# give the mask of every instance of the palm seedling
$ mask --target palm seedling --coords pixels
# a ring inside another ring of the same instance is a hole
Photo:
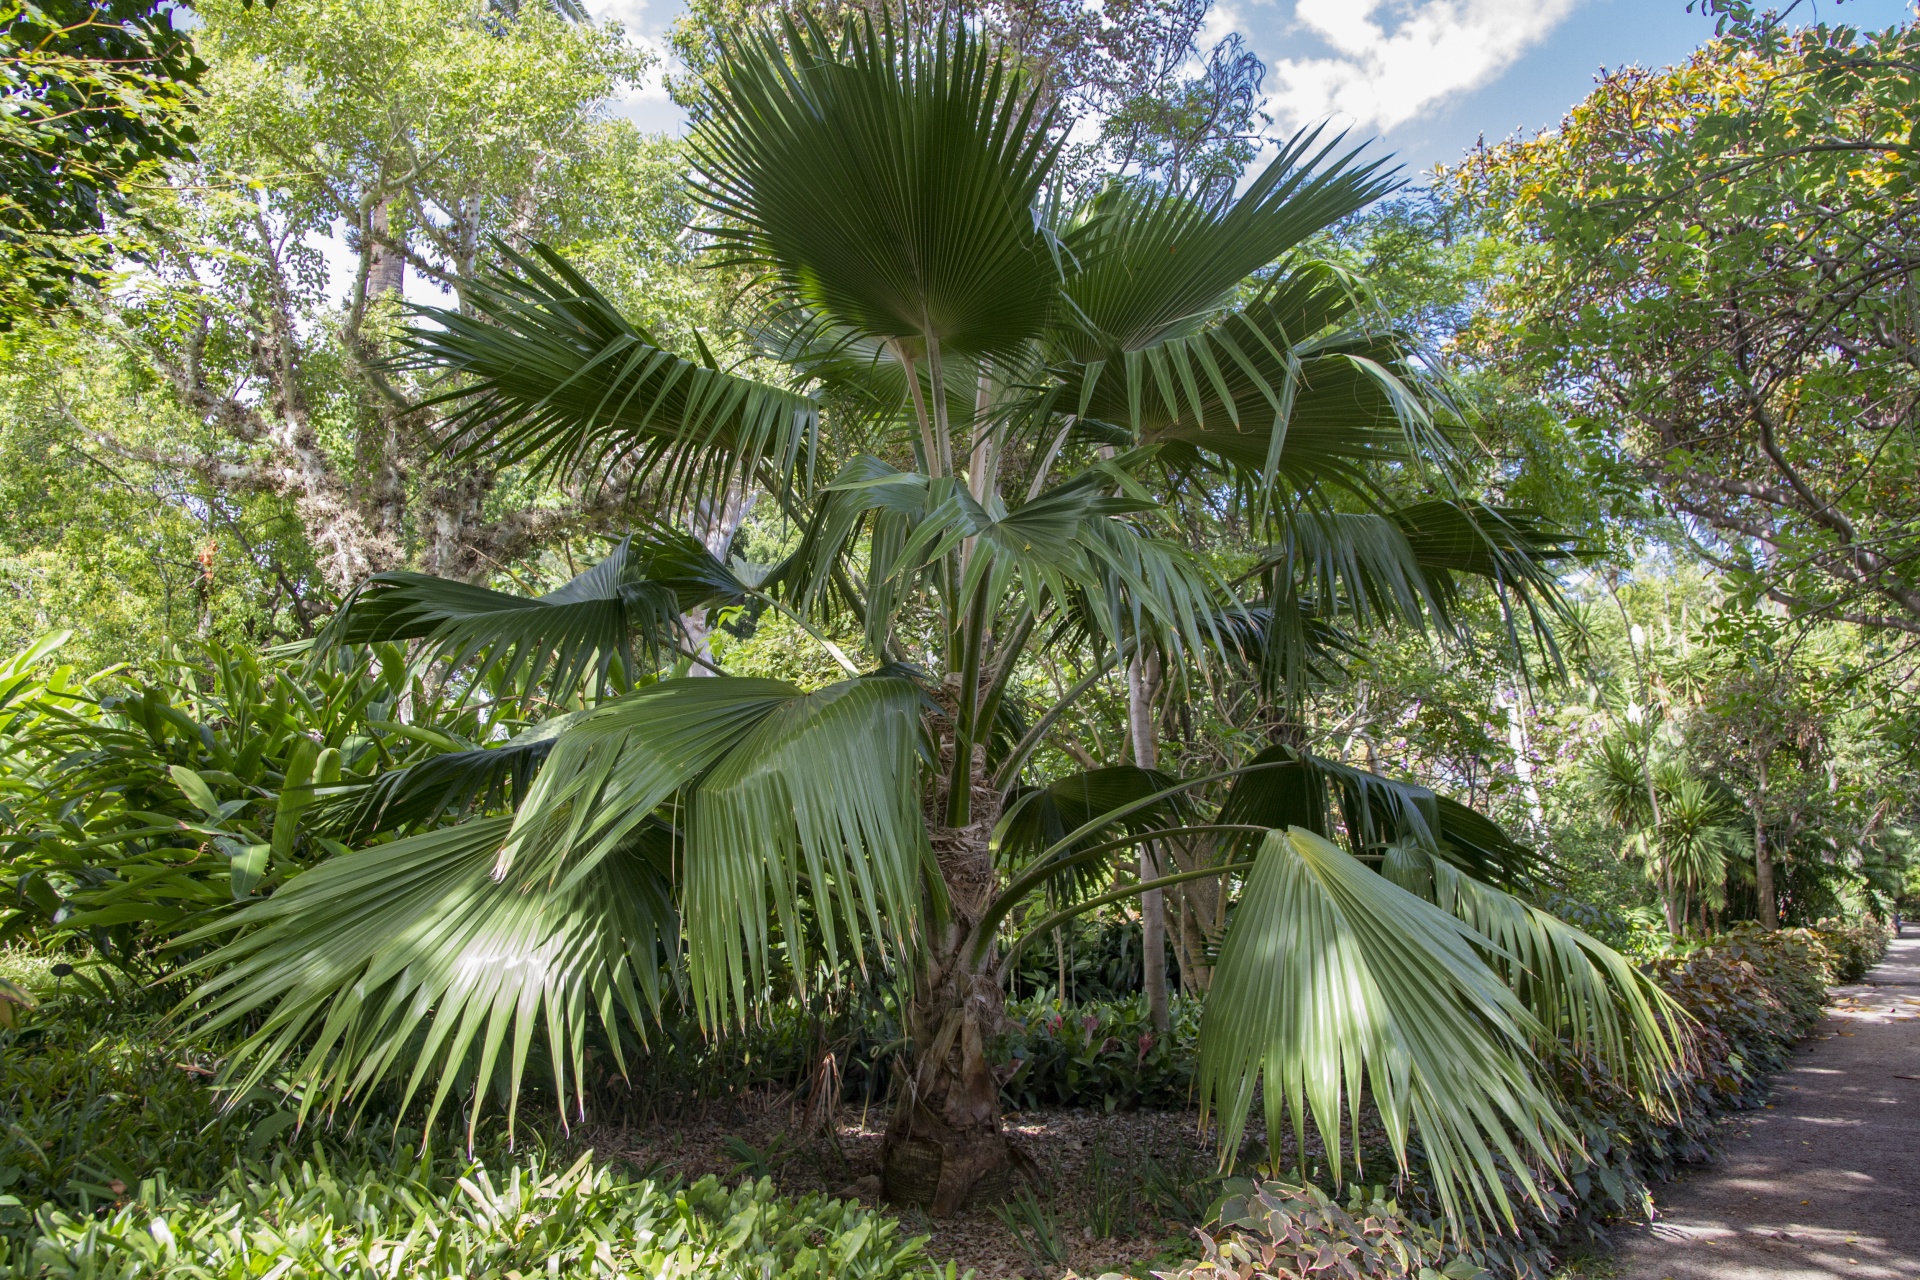
[[[965,28],[918,34],[859,24],[836,41],[811,28],[761,34],[726,50],[691,148],[717,260],[755,279],[764,356],[788,376],[760,381],[666,349],[546,249],[464,284],[464,310],[434,312],[409,340],[416,365],[445,376],[455,442],[553,474],[639,479],[677,511],[716,510],[754,490],[805,531],[795,554],[766,573],[724,560],[696,537],[649,525],[560,591],[532,598],[400,572],[376,576],[337,615],[322,646],[404,640],[462,670],[512,676],[569,713],[499,747],[439,759],[434,779],[383,778],[357,812],[363,836],[421,817],[458,773],[515,753],[514,807],[333,859],[228,921],[196,1006],[211,1022],[255,1027],[231,1070],[255,1080],[291,1058],[308,1106],[349,1106],[388,1079],[440,1106],[457,1080],[517,1079],[537,1043],[579,1097],[588,1022],[645,1024],[674,984],[713,1029],[752,1019],[780,955],[803,990],[813,974],[883,966],[903,985],[912,1066],[899,1085],[883,1157],[888,1196],[940,1212],[1006,1194],[1013,1160],[988,1059],[1012,957],[1062,916],[1021,909],[1051,891],[1063,913],[1203,875],[1241,887],[1206,1009],[1201,1086],[1234,1151],[1260,1078],[1272,1142],[1311,1120],[1333,1156],[1366,1086],[1402,1159],[1416,1129],[1440,1194],[1459,1221],[1511,1216],[1503,1170],[1528,1191],[1573,1138],[1533,1069],[1541,1040],[1568,1036],[1649,1080],[1671,1052],[1647,984],[1601,945],[1482,882],[1521,855],[1489,822],[1436,796],[1280,747],[1215,778],[1175,779],[1129,766],[1076,781],[1035,776],[1036,752],[1075,702],[1138,653],[1196,673],[1298,685],[1350,627],[1390,618],[1451,626],[1454,595],[1469,575],[1546,608],[1557,541],[1535,521],[1453,496],[1436,392],[1393,335],[1371,324],[1351,280],[1299,256],[1302,243],[1389,189],[1380,169],[1304,134],[1233,197],[1116,187],[1079,202],[1057,195],[1058,137],[1026,84]],[[784,612],[830,649],[847,678],[813,690],[717,671],[680,620],[743,601]],[[1233,590],[1182,529],[1208,503],[1228,505],[1273,548]],[[1043,646],[1091,652],[1090,674],[1047,705],[1013,715],[1015,677]],[[1140,840],[1207,839],[1207,865],[1142,884],[1112,874]],[[1026,848],[996,860],[995,833]]]

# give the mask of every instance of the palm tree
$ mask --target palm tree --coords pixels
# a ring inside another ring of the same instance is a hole
[[[1139,654],[1203,678],[1257,678],[1282,695],[1337,659],[1346,629],[1388,619],[1451,630],[1465,579],[1489,580],[1525,609],[1552,607],[1550,561],[1566,547],[1538,522],[1453,495],[1438,393],[1393,334],[1370,324],[1356,283],[1299,255],[1303,242],[1389,189],[1378,167],[1303,134],[1234,198],[1115,186],[1081,202],[1059,195],[1058,140],[1025,83],[962,27],[915,35],[867,24],[834,42],[813,28],[761,34],[726,50],[692,148],[717,260],[751,274],[763,308],[761,381],[667,349],[544,248],[465,284],[466,311],[431,311],[409,339],[416,364],[445,375],[455,443],[552,474],[637,473],[670,508],[691,511],[757,489],[805,530],[798,551],[771,569],[723,560],[698,537],[648,524],[561,590],[531,598],[396,571],[366,582],[319,640],[326,647],[407,639],[471,679],[569,709],[498,748],[446,756],[327,803],[361,839],[478,806],[480,815],[337,857],[228,920],[196,1005],[210,1023],[254,1028],[229,1070],[255,1081],[291,1058],[308,1106],[349,1107],[389,1078],[441,1105],[457,1082],[517,1081],[537,1039],[579,1099],[588,1020],[644,1027],[675,986],[713,1029],[750,1021],[780,954],[801,990],[845,961],[903,984],[912,1057],[884,1144],[888,1195],[942,1212],[1005,1192],[1013,1163],[987,1055],[1014,955],[1075,911],[1204,876],[1239,888],[1205,1013],[1201,1090],[1233,1152],[1261,1078],[1271,1143],[1312,1121],[1340,1165],[1343,1106],[1356,1121],[1364,1082],[1402,1158],[1416,1130],[1440,1194],[1455,1219],[1511,1217],[1503,1167],[1531,1194],[1577,1141],[1536,1078],[1539,1052],[1569,1040],[1651,1086],[1672,1053],[1654,990],[1612,951],[1488,883],[1523,873],[1525,854],[1482,817],[1425,791],[1278,746],[1223,774],[1179,780],[1119,762],[1069,779],[1034,776],[1035,752],[1076,699]],[[847,678],[815,690],[710,670],[680,619],[746,601],[783,612],[835,656]],[[1236,593],[1181,531],[1208,503],[1226,503],[1270,544]],[[1016,708],[1013,680],[1042,645],[1093,652],[1090,674],[1046,708]],[[1113,865],[1148,839],[1208,841],[1205,866],[1128,883]],[[1012,937],[1009,921],[1049,891],[1061,908]]]
[[[1654,735],[1643,728],[1630,734],[1604,737],[1591,763],[1591,785],[1607,819],[1626,833],[1622,856],[1641,859],[1646,880],[1660,893],[1670,935],[1679,936],[1691,905],[1699,908],[1703,922],[1707,909],[1723,910],[1728,859],[1750,846],[1751,834],[1742,827],[1740,806],[1723,785],[1693,776],[1682,761],[1653,754]]]

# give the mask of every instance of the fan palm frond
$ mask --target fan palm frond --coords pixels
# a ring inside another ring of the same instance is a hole
[[[502,1065],[511,1080],[509,1119],[535,1032],[544,1030],[563,1111],[569,1082],[581,1106],[587,1013],[610,1026],[617,1013],[637,1028],[657,1009],[676,931],[670,886],[669,843],[655,825],[635,830],[614,854],[565,887],[497,876],[497,860],[511,820],[485,818],[327,860],[267,899],[182,940],[186,946],[232,932],[233,940],[187,968],[208,975],[191,1000],[193,1011],[209,1030],[242,1024],[251,1030],[228,1064],[241,1094],[292,1058],[302,1111],[348,1105],[386,1078],[404,1079],[403,1102],[437,1077],[428,1114],[438,1112],[464,1065],[472,1064],[483,1089]]]
[[[1054,301],[1056,278],[1031,211],[1057,149],[1035,96],[963,22],[942,23],[931,35],[864,18],[837,44],[816,25],[786,25],[783,38],[767,30],[726,47],[713,82],[717,105],[698,122],[692,141],[697,197],[721,219],[713,232],[721,259],[764,272],[795,306],[820,313],[861,333],[895,341],[913,339],[967,352],[1007,351],[1038,333]]]
[[[1446,862],[1408,849],[1420,860],[1428,892],[1421,894],[1461,919],[1492,944],[1485,956],[1537,1018],[1548,1043],[1598,1062],[1617,1079],[1631,1083],[1645,1105],[1658,1109],[1672,1102],[1666,1091],[1682,1056],[1678,1032],[1686,1016],[1649,976],[1613,949],[1554,916],[1461,872]],[[1419,891],[1402,873],[1395,881]]]
[[[616,659],[629,681],[635,677],[633,637],[638,636],[651,659],[674,647],[679,616],[694,608],[743,600],[749,588],[691,536],[656,527],[618,543],[603,560],[552,592],[530,597],[402,570],[376,574],[358,589],[319,636],[318,653],[338,645],[420,640],[428,653],[460,666],[482,657],[510,685],[522,680],[529,689],[546,678],[556,699],[563,700],[589,681],[603,687]]]
[[[1237,1150],[1257,1084],[1264,1098],[1269,1148],[1277,1161],[1284,1132],[1304,1154],[1307,1122],[1319,1133],[1335,1171],[1343,1168],[1343,1119],[1357,1151],[1362,1091],[1376,1106],[1396,1160],[1404,1170],[1410,1133],[1417,1133],[1434,1189],[1452,1222],[1515,1218],[1502,1174],[1511,1175],[1525,1196],[1541,1199],[1533,1168],[1559,1171],[1560,1153],[1578,1142],[1536,1079],[1539,1068],[1529,1045],[1540,1025],[1479,954],[1488,942],[1454,916],[1376,874],[1315,833],[1298,827],[1270,833],[1263,839],[1220,954],[1202,1023],[1198,1085],[1203,1111],[1219,1111],[1220,1147],[1227,1159]]]
[[[1282,258],[1313,235],[1389,192],[1395,184],[1383,161],[1359,164],[1360,147],[1341,153],[1342,136],[1321,143],[1322,127],[1298,131],[1243,191],[1207,204],[1182,192],[1138,184],[1110,186],[1081,209],[1059,235],[1067,306],[1056,339],[1067,359],[1083,364],[1193,333],[1210,321],[1248,278]],[[1291,333],[1296,342],[1319,329]]]
[[[530,461],[537,474],[605,479],[622,467],[632,467],[636,479],[658,477],[669,497],[714,496],[751,479],[782,488],[810,462],[818,430],[817,406],[804,395],[721,371],[708,359],[684,359],[627,318],[581,274],[548,247],[536,244],[531,258],[501,246],[504,265],[463,281],[463,308],[415,308],[423,322],[406,331],[401,366],[433,372],[451,384],[428,404],[450,409],[443,432],[454,447],[505,462]]]
[[[768,918],[778,916],[796,978],[808,977],[799,904],[811,902],[830,958],[912,938],[931,856],[918,808],[922,695],[908,680],[882,677],[851,680],[808,695],[780,681],[734,678],[668,680],[604,704],[563,727],[516,816],[481,818],[331,859],[263,902],[183,939],[182,947],[235,935],[187,969],[207,976],[186,1006],[211,1029],[243,1023],[255,1028],[234,1057],[235,1077],[251,1085],[291,1058],[307,1105],[346,1106],[386,1079],[404,1076],[405,1099],[438,1077],[428,1111],[436,1114],[457,1079],[476,1081],[475,1110],[500,1071],[515,1096],[536,1030],[544,1031],[559,1087],[578,1090],[587,1014],[609,1027],[657,1011],[663,980],[678,966],[681,928],[696,1004],[713,1021],[747,1017],[769,965]]]
[[[1220,823],[1282,829],[1298,826],[1330,840],[1338,833],[1333,820],[1337,813],[1353,854],[1383,858],[1391,845],[1406,842],[1432,852],[1481,878],[1506,885],[1526,881],[1535,858],[1533,852],[1505,835],[1500,827],[1467,806],[1447,799],[1418,784],[1391,779],[1281,744],[1264,749],[1239,770],[1220,813]]]
[[[996,858],[1010,869],[1021,869],[1051,849],[1056,859],[1068,859],[1112,832],[1098,829],[1077,843],[1066,840],[1070,833],[1094,826],[1099,818],[1125,808],[1117,828],[1132,835],[1179,824],[1188,807],[1179,794],[1167,795],[1142,807],[1130,807],[1137,801],[1163,795],[1176,785],[1173,776],[1128,764],[1091,769],[1056,779],[1043,786],[1017,786],[1011,792],[994,836]],[[1058,901],[1096,891],[1111,879],[1111,867],[1091,861],[1068,861],[1048,889]]]
[[[487,806],[515,804],[522,800],[561,732],[585,717],[582,711],[547,718],[498,746],[436,754],[416,763],[384,771],[369,782],[319,793],[307,816],[317,828],[346,843],[363,842],[378,834],[462,813],[477,804]]]

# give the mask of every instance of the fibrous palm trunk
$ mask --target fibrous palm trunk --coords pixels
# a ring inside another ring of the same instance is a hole
[[[1005,996],[991,963],[969,964],[965,942],[998,886],[988,839],[999,816],[999,798],[990,782],[983,748],[977,748],[972,763],[972,810],[966,827],[949,827],[938,819],[947,812],[945,785],[936,786],[927,798],[929,833],[949,902],[946,918],[933,923],[906,1017],[914,1064],[896,1080],[896,1095],[883,1148],[883,1186],[891,1202],[926,1206],[936,1217],[1006,1197],[1018,1157],[1002,1130],[998,1081],[987,1053],[1003,1022]],[[942,766],[951,761],[951,740],[943,744]],[[952,776],[945,766],[937,776]]]

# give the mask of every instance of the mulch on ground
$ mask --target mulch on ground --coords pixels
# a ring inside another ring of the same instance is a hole
[[[913,1207],[898,1211],[908,1233],[929,1235],[928,1254],[988,1280],[1129,1271],[1139,1276],[1199,1255],[1194,1233],[1219,1193],[1215,1131],[1202,1128],[1197,1110],[1118,1112],[1073,1108],[1008,1114],[1005,1130],[1039,1170],[1037,1184],[1020,1193],[1047,1222],[1066,1253],[1065,1266],[1033,1251],[1040,1245],[1031,1227],[1018,1232],[990,1207],[935,1220]],[[819,1192],[877,1203],[885,1108],[842,1107],[830,1141],[821,1125],[808,1130],[789,1093],[769,1091],[738,1096],[728,1105],[653,1108],[646,1122],[590,1128],[574,1136],[601,1156],[690,1181],[712,1173],[728,1183],[765,1173],[785,1195]],[[1252,1117],[1242,1151],[1243,1166],[1264,1156],[1265,1129]],[[1370,1113],[1363,1120],[1363,1139],[1377,1152],[1385,1139]],[[1322,1151],[1310,1131],[1306,1158],[1314,1166]],[[1291,1138],[1284,1143],[1282,1166],[1292,1166]]]
[[[1067,1267],[1084,1274],[1164,1264],[1197,1254],[1190,1225],[1176,1207],[1181,1197],[1202,1212],[1212,1199],[1217,1151],[1194,1111],[1101,1112],[1073,1109],[1008,1115],[1005,1130],[1040,1169],[1039,1185],[1029,1192],[1067,1251]],[[837,1145],[820,1132],[797,1137],[801,1126],[783,1094],[751,1095],[732,1107],[632,1128],[591,1130],[575,1135],[603,1157],[622,1159],[635,1167],[692,1180],[712,1173],[728,1183],[766,1171],[786,1195],[822,1192],[876,1202],[885,1117],[881,1109],[843,1108],[836,1127]],[[899,1213],[907,1232],[931,1236],[927,1252],[939,1262],[953,1261],[962,1275],[972,1267],[982,1280],[1059,1275],[1066,1267],[1037,1261],[998,1213],[984,1207],[936,1220],[911,1207]]]

